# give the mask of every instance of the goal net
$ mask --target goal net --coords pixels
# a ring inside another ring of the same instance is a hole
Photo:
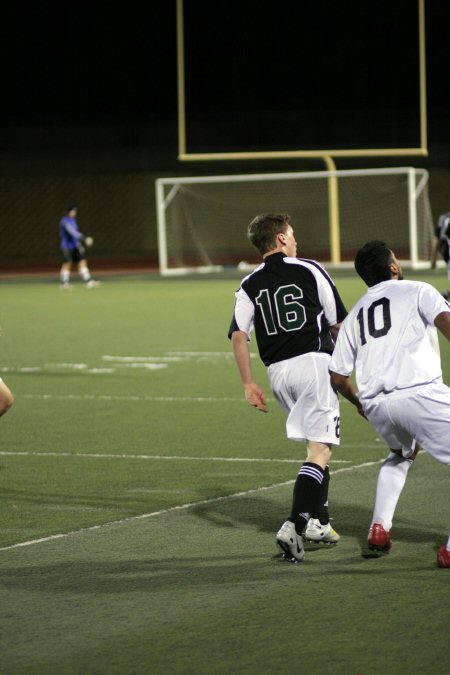
[[[430,259],[434,233],[428,194],[428,173],[425,169],[399,168],[259,174],[198,177],[160,178],[156,180],[159,266],[162,275],[220,271],[229,266],[250,266],[259,262],[259,254],[250,244],[246,235],[247,225],[259,213],[290,213],[296,234],[299,255],[333,266],[350,265],[358,248],[369,239],[385,240],[401,261],[416,268],[424,266]]]

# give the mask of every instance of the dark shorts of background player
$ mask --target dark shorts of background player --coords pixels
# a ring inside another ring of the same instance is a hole
[[[84,249],[75,247],[77,248],[70,249],[66,248],[62,249],[64,263],[78,263],[85,258]]]

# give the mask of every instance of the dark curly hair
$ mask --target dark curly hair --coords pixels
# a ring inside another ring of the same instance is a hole
[[[355,257],[354,265],[356,270],[359,275],[369,287],[391,278],[390,265],[393,261],[391,249],[384,242],[376,240],[372,240],[363,245],[358,251]]]

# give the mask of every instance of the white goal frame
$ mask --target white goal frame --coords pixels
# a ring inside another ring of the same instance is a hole
[[[345,267],[351,265],[341,261],[339,206],[339,178],[388,175],[404,175],[407,186],[407,201],[409,240],[409,259],[400,262],[415,269],[423,268],[429,265],[429,261],[420,258],[418,236],[418,201],[422,196],[429,212],[428,219],[429,238],[431,242],[433,235],[431,210],[429,206],[427,190],[429,175],[427,170],[413,167],[398,167],[396,168],[364,169],[325,171],[226,175],[160,178],[155,181],[158,243],[159,271],[162,276],[186,275],[192,273],[207,273],[224,271],[223,265],[213,263],[205,250],[202,256],[206,264],[191,266],[187,265],[171,266],[168,252],[167,213],[182,185],[247,183],[321,179],[326,179],[327,183],[330,248],[330,259],[321,262],[332,267]],[[200,252],[203,244],[199,239],[196,243]],[[248,223],[243,223],[243,228]]]

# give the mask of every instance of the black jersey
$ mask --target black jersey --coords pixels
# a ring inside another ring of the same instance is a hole
[[[245,332],[249,338],[254,327],[259,353],[262,361],[267,366],[273,363],[311,352],[319,352],[332,353],[334,344],[329,332],[329,327],[341,322],[348,314],[334,284],[324,268],[315,261],[288,257],[283,253],[275,253],[266,257],[263,263],[244,279],[235,295],[236,299],[233,317],[228,334],[229,338],[236,329]]]
[[[439,241],[439,249],[442,256],[444,260],[448,263],[450,258],[450,211],[439,216],[437,225],[435,229],[435,234]]]

